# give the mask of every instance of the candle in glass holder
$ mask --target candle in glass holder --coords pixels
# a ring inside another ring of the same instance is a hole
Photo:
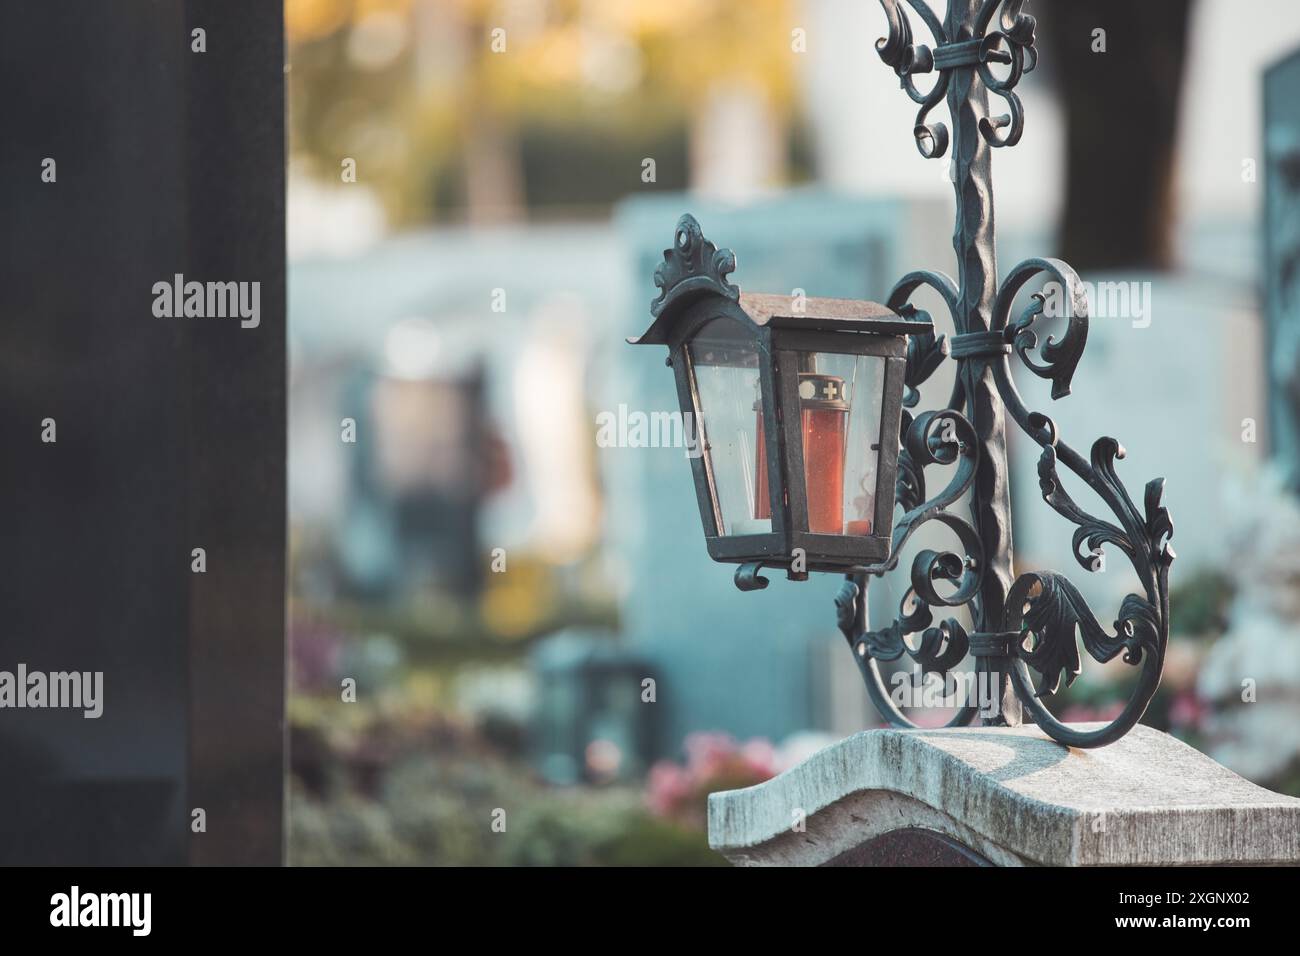
[[[872,523],[870,519],[854,519],[845,523],[845,534],[850,535],[863,536],[871,534]]]
[[[761,402],[756,399],[753,405],[756,422],[755,430],[756,440],[755,491],[753,510],[753,518],[758,519],[770,519],[771,515],[765,432]]]
[[[808,530],[813,533],[844,534],[843,491],[846,426],[849,406],[844,397],[844,380],[840,377],[810,372],[799,374],[799,391],[801,410],[806,493],[808,513]]]

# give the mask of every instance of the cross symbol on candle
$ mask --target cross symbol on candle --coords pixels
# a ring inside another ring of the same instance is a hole
[[[836,398],[838,391],[836,384],[830,381],[827,381],[824,387],[824,394],[827,400],[832,400]]]

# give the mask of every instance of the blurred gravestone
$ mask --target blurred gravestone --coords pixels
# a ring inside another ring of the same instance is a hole
[[[613,635],[597,630],[571,629],[549,637],[538,645],[532,654],[532,669],[537,679],[537,711],[531,722],[533,760],[538,771],[549,783],[565,786],[584,781],[591,783],[633,780],[644,774],[655,755],[657,710],[644,704],[656,702],[656,680],[648,664],[618,644]]]
[[[1265,195],[1265,268],[1266,308],[1270,361],[1268,370],[1272,456],[1293,490],[1300,490],[1300,97],[1300,50],[1268,70],[1264,77]]]
[[[1264,273],[1268,351],[1267,373],[1271,464],[1246,491],[1233,497],[1226,512],[1225,551],[1233,556],[1229,572],[1234,592],[1226,630],[1208,651],[1198,675],[1197,692],[1212,705],[1205,726],[1205,749],[1227,766],[1259,782],[1283,787],[1300,757],[1300,604],[1294,584],[1300,572],[1300,399],[1300,107],[1295,94],[1300,88],[1300,51],[1264,73],[1264,154],[1265,158]]]
[[[279,4],[242,0],[169,2],[49,0],[7,8],[0,38],[0,84],[9,92],[0,153],[0,450],[0,498],[7,506],[0,542],[0,671],[102,672],[102,715],[90,720],[76,709],[0,709],[0,863],[145,864],[280,862],[283,766],[284,311],[283,37]],[[249,318],[161,317],[156,310],[154,286],[179,274],[187,281],[243,283]],[[252,322],[253,283],[258,283],[257,322]]]

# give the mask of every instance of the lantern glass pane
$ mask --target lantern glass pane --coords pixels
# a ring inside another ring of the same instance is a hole
[[[805,473],[791,480],[804,479],[808,513],[808,528],[811,533],[858,536],[880,533],[874,528],[885,365],[883,357],[818,352],[800,353],[798,388]]]
[[[735,320],[721,318],[708,323],[689,343],[688,352],[695,383],[697,423],[704,436],[715,508],[720,520],[719,535],[739,535],[771,533],[772,527],[760,385],[760,357],[754,341]]]

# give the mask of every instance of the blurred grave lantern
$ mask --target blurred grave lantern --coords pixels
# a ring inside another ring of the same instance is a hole
[[[491,494],[503,468],[500,441],[487,413],[487,375],[479,362],[456,374],[417,374],[414,365],[400,366],[390,358],[380,369],[357,368],[347,384],[340,415],[362,413],[354,428],[365,438],[348,457],[349,502],[338,545],[348,588],[367,601],[402,601],[430,593],[450,595],[462,600],[476,600],[485,588],[483,565],[463,558],[479,549],[479,525],[484,501]],[[390,336],[409,347],[410,337]]]
[[[646,682],[654,677],[647,663],[616,643],[613,633],[567,631],[556,635],[541,643],[533,654],[532,666],[538,682],[538,711],[534,725],[533,754],[537,769],[549,783],[564,785],[635,780],[645,773],[656,754],[656,707],[646,706]]]
[[[661,292],[650,308],[655,321],[633,344],[667,345],[687,434],[695,436],[689,451],[707,547],[713,560],[740,564],[735,581],[745,591],[767,585],[757,573],[762,566],[785,568],[791,578],[802,579],[811,571],[845,571],[886,561],[890,552],[908,335],[932,332],[932,323],[915,312],[906,317],[870,301],[743,293],[725,278],[736,266],[734,254],[705,239],[695,218],[683,215],[654,279]]]

